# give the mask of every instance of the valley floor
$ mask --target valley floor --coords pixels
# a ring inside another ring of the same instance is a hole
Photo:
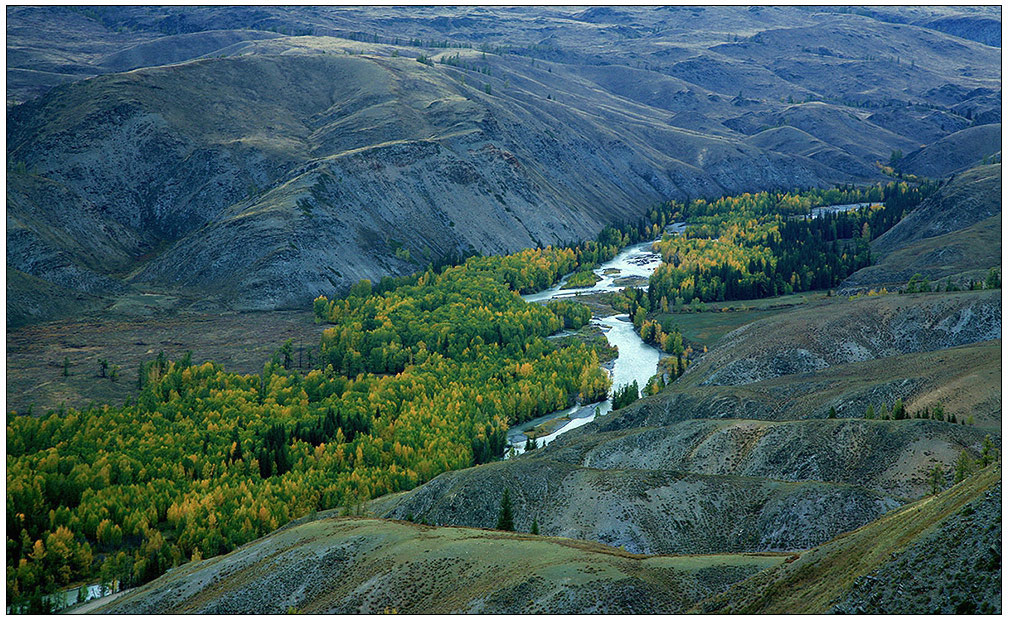
[[[162,350],[169,359],[178,360],[189,350],[194,364],[209,360],[222,364],[225,369],[243,374],[260,373],[264,364],[287,339],[293,339],[295,367],[301,350],[303,368],[309,369],[308,355],[317,356],[321,333],[325,327],[315,323],[311,311],[273,311],[219,315],[180,314],[130,318],[63,320],[11,329],[7,333],[7,410],[23,413],[31,407],[36,415],[58,407],[81,408],[91,402],[115,404],[137,394],[137,375],[140,365],[154,359]],[[99,359],[120,367],[117,381],[99,377]],[[64,375],[64,359],[69,359],[68,375]]]

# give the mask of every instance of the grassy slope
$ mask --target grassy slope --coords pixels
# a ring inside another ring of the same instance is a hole
[[[750,574],[782,563],[787,554],[653,557],[632,554],[597,543],[471,528],[429,527],[404,522],[345,517],[300,522],[222,557],[185,565],[109,604],[101,613],[205,613],[218,612],[282,613],[292,606],[303,613],[380,613],[518,612],[527,613],[591,611],[607,606],[611,612],[674,612]]]
[[[821,290],[771,298],[717,302],[705,305],[707,311],[686,313],[678,312],[656,314],[655,320],[664,323],[670,319],[673,325],[678,327],[686,340],[696,348],[698,345],[711,347],[725,334],[753,321],[780,314],[784,310],[788,310],[826,298],[826,290]]]
[[[851,587],[856,578],[868,574],[891,559],[893,554],[905,549],[1001,480],[1001,466],[1000,462],[936,496],[930,496],[901,508],[872,523],[805,553],[795,562],[767,570],[744,581],[700,605],[693,612],[750,614],[799,613],[824,613]]]

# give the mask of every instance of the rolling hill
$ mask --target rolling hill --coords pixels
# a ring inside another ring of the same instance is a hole
[[[494,253],[592,238],[604,225],[636,220],[659,200],[881,179],[876,164],[898,149],[919,159],[953,140],[964,164],[992,154],[984,141],[958,139],[985,131],[1000,98],[999,49],[924,25],[950,18],[993,19],[980,11],[938,8],[889,12],[858,15],[795,7],[629,7],[618,9],[435,7],[408,11],[391,7],[97,7],[12,7],[8,10],[8,267],[112,306],[122,296],[148,293],[204,301],[202,308],[241,310],[305,307],[316,295],[342,292],[359,279],[402,274],[469,252]],[[74,305],[47,306],[49,288],[13,286],[11,308],[16,325],[71,313]]]

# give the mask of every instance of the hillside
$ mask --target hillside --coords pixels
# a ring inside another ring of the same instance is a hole
[[[689,386],[686,378],[677,383],[675,391],[641,400],[601,423],[600,431],[668,426],[694,418],[721,419],[758,419],[772,421],[789,421],[826,418],[832,406],[841,418],[861,418],[870,405],[877,410],[884,402],[889,404],[900,398],[910,410],[931,409],[941,402],[945,410],[960,420],[972,416],[980,424],[997,426],[1001,419],[1001,396],[999,382],[1001,371],[1001,339],[931,352],[907,354],[866,361],[836,364],[821,370],[810,370],[739,385],[705,385]]]
[[[55,282],[72,282],[83,269],[100,281],[114,275],[115,287],[191,288],[243,309],[304,306],[321,293],[344,290],[357,280],[413,271],[427,262],[473,249],[490,254],[593,237],[604,224],[634,218],[637,210],[667,196],[711,194],[744,187],[735,171],[748,168],[765,185],[810,185],[826,173],[821,166],[670,128],[654,112],[593,96],[606,113],[589,117],[578,111],[591,104],[570,81],[574,106],[545,99],[530,76],[545,81],[545,71],[529,71],[510,58],[494,63],[502,75],[487,88],[457,81],[467,72],[400,59],[315,53],[239,56],[103,77],[68,87],[12,111],[10,159],[23,162],[29,173],[14,180],[14,203],[34,211],[68,215],[70,204],[92,204],[106,228],[126,229],[116,240],[133,262],[127,265],[73,248],[69,224],[42,237],[38,228],[22,220],[32,245],[11,244],[8,264]],[[36,267],[43,249],[64,259],[47,272]],[[63,194],[40,205],[36,203],[46,183],[56,183]],[[696,166],[703,152],[708,174]],[[197,117],[186,113],[190,106],[205,112]],[[553,86],[566,85],[560,74]]]
[[[786,555],[736,555],[648,557],[589,542],[476,529],[427,527],[399,521],[333,517],[299,522],[225,556],[186,565],[91,612],[96,613],[246,614],[289,613],[323,614],[572,613],[675,613],[749,575],[784,561]],[[465,575],[465,583],[454,580]]]
[[[746,325],[726,335],[714,349],[688,370],[681,381],[689,385],[742,385],[775,377],[824,369],[835,365],[917,352],[932,351],[1001,338],[1001,303],[1000,291],[990,292],[962,292],[944,295],[895,296],[873,297],[800,309]],[[764,335],[776,335],[768,340]]]
[[[983,280],[988,270],[1001,264],[1001,163],[974,167],[950,179],[931,197],[891,229],[872,242],[873,264],[853,274],[838,287],[838,293],[843,295],[880,287],[895,289],[906,285],[911,276],[918,272],[934,282],[950,278],[962,287],[970,280]]]
[[[316,295],[345,292],[356,280],[402,274],[469,252],[495,253],[591,238],[605,225],[635,220],[660,200],[881,179],[875,162],[953,139],[965,163],[991,155],[983,144],[954,137],[988,130],[968,125],[999,107],[998,49],[930,27],[894,23],[891,15],[854,15],[795,7],[632,7],[602,11],[569,8],[437,7],[408,11],[393,8],[227,7],[9,7],[8,123],[8,267],[113,306],[121,297],[155,293],[179,301],[167,311],[192,311],[191,298],[222,311],[305,307]],[[95,306],[48,305],[53,288],[13,286],[11,300],[19,323],[49,319]],[[907,20],[997,19],[980,10],[907,9]]]
[[[637,555],[592,542],[468,528],[435,527],[363,518],[311,518],[301,520],[225,556],[189,563],[142,587],[86,606],[88,613],[122,614],[163,613],[426,613],[760,613],[933,613],[1000,613],[1001,471],[997,464],[945,491],[896,510],[854,531],[799,554],[652,556]],[[464,586],[450,579],[462,573],[468,578]]]
[[[941,178],[960,172],[977,165],[982,158],[987,158],[1001,151],[1002,147],[1001,123],[972,126],[942,137],[934,142],[909,153],[899,162],[900,170],[907,173],[933,178]]]
[[[934,497],[927,497],[860,529],[801,555],[797,561],[760,573],[729,588],[723,593],[700,604],[694,612],[750,614],[794,613],[996,613],[1001,611],[1001,468],[998,464]]]
[[[550,447],[511,461],[446,473],[415,490],[374,500],[367,511],[379,517],[402,519],[409,515],[433,524],[494,527],[504,489],[510,490],[517,528],[526,531],[536,518],[543,534],[585,539],[622,547],[631,552],[650,554],[785,551],[810,547],[869,522],[900,505],[900,500],[862,487],[814,481],[784,482],[758,477],[680,472],[665,464],[651,470],[631,467],[596,468],[556,461]]]

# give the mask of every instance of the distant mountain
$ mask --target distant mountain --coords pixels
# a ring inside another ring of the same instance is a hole
[[[592,238],[604,225],[636,220],[657,201],[759,190],[879,180],[878,161],[934,144],[997,112],[1001,89],[998,49],[925,28],[869,16],[785,7],[632,7],[610,8],[396,7],[9,7],[8,14],[8,105],[8,198],[8,267],[89,297],[88,308],[110,304],[125,292],[175,292],[207,309],[267,309],[305,306],[316,295],[340,293],[358,279],[408,273],[440,260],[473,252],[494,253]],[[20,323],[53,317],[45,302],[54,288],[13,286]],[[957,141],[964,162],[989,155],[986,141]],[[908,10],[907,20],[956,16],[954,9]]]

